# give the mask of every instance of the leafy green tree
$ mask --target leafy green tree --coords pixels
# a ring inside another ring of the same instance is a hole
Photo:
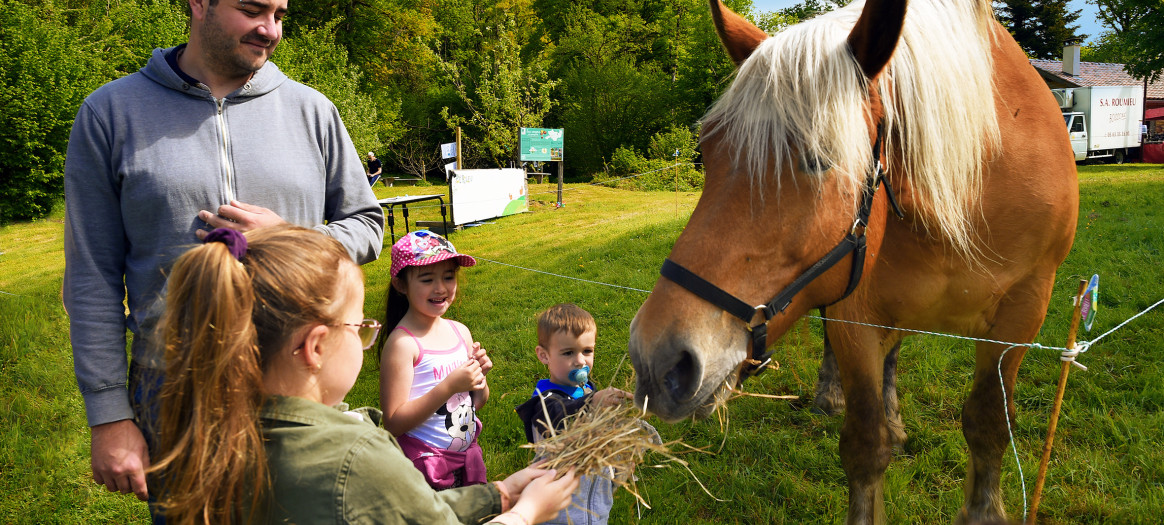
[[[1158,81],[1164,69],[1164,7],[1159,0],[1089,0],[1097,8],[1099,21],[1110,30],[1101,35],[1091,57],[1098,60],[1125,64],[1125,70],[1135,78],[1152,82]]]
[[[400,91],[401,103],[401,132],[395,139],[385,144],[387,154],[385,158],[403,172],[422,178],[434,174],[443,177],[442,165],[450,161],[442,161],[439,144],[453,142],[455,134],[440,115],[443,107],[458,105],[460,100],[455,89],[435,81],[419,84],[415,90]],[[437,77],[435,71],[432,76]]]
[[[392,152],[399,150],[414,150],[418,148],[417,126],[409,115],[422,115],[421,120],[431,120],[438,110],[428,107],[427,96],[432,89],[437,61],[430,48],[440,29],[431,12],[437,0],[297,0],[290,5],[290,12],[284,23],[286,38],[296,40],[301,34],[334,24],[334,31],[329,38],[346,50],[349,64],[360,70],[358,91],[372,100],[376,110],[376,139],[356,142],[361,151],[375,150],[384,162],[386,171],[397,169],[423,176],[423,168],[417,173],[414,166]],[[429,140],[423,149],[436,148]]]
[[[645,65],[636,64],[628,57],[620,57],[598,65],[580,64],[577,69],[567,74],[562,82],[570,87],[563,95],[561,119],[562,125],[567,131],[567,165],[586,173],[592,173],[603,169],[604,159],[620,146],[644,149],[652,133],[667,126],[670,95],[668,88],[668,76]]]
[[[558,92],[561,102],[550,119],[570,133],[567,168],[589,174],[604,168],[620,145],[627,151],[646,149],[651,135],[674,126],[688,127],[698,120],[725,87],[735,68],[719,43],[705,0],[607,0],[583,4],[540,0],[536,5],[555,44],[551,74],[563,79]],[[747,16],[752,12],[751,0],[728,0],[728,7]],[[773,31],[793,21],[783,15],[771,15]],[[547,12],[549,5],[566,11]]]
[[[440,67],[442,78],[455,88],[459,104],[444,107],[440,113],[449,128],[462,127],[462,161],[477,159],[501,168],[517,158],[518,127],[541,127],[545,114],[555,105],[550,93],[558,82],[550,78],[548,72],[548,57],[538,52],[523,55],[522,48],[527,39],[522,33],[519,18],[525,10],[519,5],[500,4],[491,6],[469,4],[469,12],[477,25],[459,28],[457,47],[441,54]]]
[[[1091,41],[1090,45],[1081,46],[1081,61],[1106,63],[1127,64],[1129,57],[1123,47],[1124,43],[1115,37],[1115,33],[1111,31],[1106,31]]]
[[[84,79],[84,64],[59,62],[70,55],[66,50],[74,38],[69,28],[46,21],[51,19],[52,8],[37,10],[22,3],[9,0],[0,0],[0,118],[5,124],[0,127],[0,204],[0,224],[44,216],[49,212],[55,199],[61,194],[64,150],[72,117],[83,95],[80,89],[68,88]]]
[[[1094,5],[1097,9],[1097,16],[1102,25],[1117,33],[1132,31],[1146,17],[1152,13],[1153,2],[1134,0],[1087,0],[1089,4]]]
[[[676,110],[673,93],[682,80],[676,78],[688,56],[675,56],[674,46],[666,40],[682,45],[671,26],[643,16],[656,15],[655,11],[644,9],[639,0],[612,0],[591,6],[573,5],[561,17],[565,24],[554,52],[554,71],[563,79],[560,91],[561,105],[552,120],[567,130],[567,166],[572,172],[591,173],[604,169],[604,162],[620,145],[644,150],[650,136],[676,119],[695,118]],[[680,35],[686,34],[681,26]]]
[[[685,126],[673,126],[652,136],[649,142],[647,152],[648,158],[670,160],[687,163],[691,162],[696,158],[698,143],[697,133]]]
[[[652,136],[645,156],[639,154],[635,148],[620,146],[613,153],[606,173],[595,178],[599,182],[609,181],[618,187],[641,190],[660,191],[697,191],[702,189],[704,181],[703,173],[694,167],[692,162],[695,157],[698,144],[697,133],[684,126],[674,126]]]
[[[297,37],[284,39],[277,49],[273,60],[289,77],[314,88],[326,96],[336,105],[346,128],[354,143],[363,151],[379,149],[381,145],[378,135],[381,126],[378,117],[376,105],[370,96],[360,90],[361,70],[349,63],[346,49],[338,44],[334,38],[334,33],[341,20],[331,20],[318,29],[308,29],[301,31]]]
[[[846,1],[818,0],[806,0],[803,2],[777,11],[777,13],[797,22],[804,21],[846,5],[850,2]]]
[[[1079,26],[1074,24],[1081,15],[1081,10],[1067,11],[1067,0],[1003,0],[995,4],[999,20],[1009,31],[1023,50],[1033,58],[1051,59],[1060,56],[1065,44],[1079,42],[1086,38],[1085,34],[1078,34]]]
[[[727,55],[714,29],[709,10],[706,7],[692,13],[688,38],[683,44],[684,52],[680,59],[679,68],[679,76],[675,85],[676,97],[686,110],[686,114],[681,114],[671,123],[688,125],[701,117],[728,84],[726,84],[735,70],[735,65]]]
[[[163,1],[112,1],[66,9],[48,0],[28,4],[14,0],[0,0],[0,119],[5,123],[0,132],[0,223],[43,217],[63,195],[63,165],[72,121],[84,98],[103,83],[138,69],[145,61],[152,47],[171,44],[183,39],[185,23],[181,9]]]
[[[135,72],[145,66],[154,48],[167,48],[183,43],[187,40],[188,16],[184,2],[179,4],[166,0],[110,0],[89,3],[83,17],[77,20],[74,26],[85,35],[88,40],[102,43],[102,56],[109,80]]]

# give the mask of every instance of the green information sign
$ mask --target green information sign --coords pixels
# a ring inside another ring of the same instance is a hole
[[[564,129],[536,128],[520,128],[519,138],[520,160],[525,161],[562,161],[564,148]]]

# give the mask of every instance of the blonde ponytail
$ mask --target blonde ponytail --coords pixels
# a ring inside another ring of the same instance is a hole
[[[258,421],[262,379],[255,327],[252,322],[253,288],[250,275],[223,243],[214,242],[195,247],[177,261],[171,275],[166,311],[162,320],[166,379],[162,387],[158,434],[159,449],[166,452],[153,467],[164,483],[159,505],[169,524],[244,522],[240,511],[248,494],[251,498],[249,507],[255,509],[260,493],[252,488],[266,485],[266,463]]]
[[[247,232],[243,251],[221,242],[211,242],[192,249],[177,259],[170,276],[166,311],[159,326],[166,364],[159,411],[158,447],[161,454],[150,470],[162,481],[158,505],[168,523],[180,525],[199,523],[224,524],[250,522],[265,500],[269,479],[258,412],[263,402],[262,380],[270,356],[285,348],[295,330],[312,323],[329,324],[336,322],[336,299],[345,292],[338,289],[346,265],[360,271],[339,242],[313,230],[284,225]]]

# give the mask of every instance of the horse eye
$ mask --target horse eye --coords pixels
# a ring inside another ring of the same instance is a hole
[[[826,171],[831,168],[824,160],[814,155],[803,155],[800,160],[800,165],[801,171],[805,172],[818,173]]]

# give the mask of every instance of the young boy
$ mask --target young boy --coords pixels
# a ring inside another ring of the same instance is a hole
[[[593,364],[596,335],[596,322],[588,312],[573,304],[557,304],[539,315],[537,328],[538,342],[536,353],[539,360],[548,367],[550,378],[538,381],[532,397],[516,409],[524,424],[527,441],[534,443],[549,433],[550,424],[557,431],[563,429],[563,419],[576,413],[590,402],[605,407],[634,399],[630,393],[616,388],[608,388],[595,392],[595,387],[588,377]],[[580,477],[579,489],[574,493],[572,505],[562,512],[548,524],[606,525],[613,502],[613,482],[601,476]]]

